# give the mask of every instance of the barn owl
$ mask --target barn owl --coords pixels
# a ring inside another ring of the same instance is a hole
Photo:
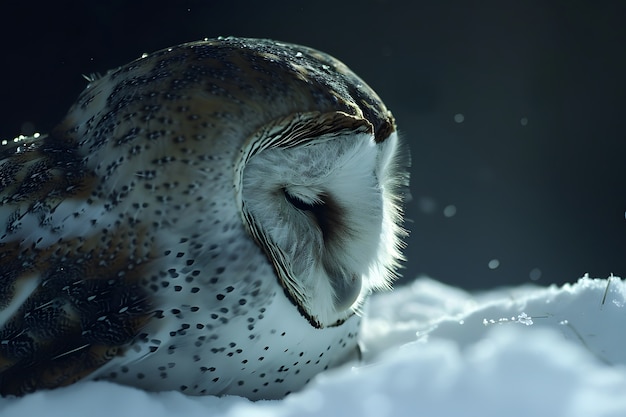
[[[401,258],[402,189],[408,181],[406,151],[398,141],[394,119],[375,92],[341,62],[321,52],[301,46],[260,39],[222,38],[185,44],[152,53],[91,80],[63,120],[48,135],[5,142],[0,150],[0,394],[16,395],[68,385],[82,379],[109,380],[149,390],[177,390],[190,395],[241,395],[252,399],[279,398],[302,387],[319,372],[348,360],[357,349],[361,307],[372,290],[388,288]]]

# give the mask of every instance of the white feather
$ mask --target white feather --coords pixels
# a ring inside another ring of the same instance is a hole
[[[399,206],[396,195],[398,178],[396,166],[397,138],[395,133],[386,141],[376,144],[370,134],[348,132],[343,135],[316,139],[304,145],[287,149],[281,148],[266,149],[253,157],[246,166],[243,178],[243,198],[247,208],[261,230],[282,253],[293,281],[293,292],[302,295],[301,307],[324,326],[331,325],[355,313],[372,289],[388,287],[399,256]],[[310,212],[296,208],[285,198],[284,191],[306,204],[328,204],[330,199],[341,211],[337,219],[340,223],[330,239],[326,239],[320,226]],[[347,306],[339,306],[342,297],[337,294],[337,288],[347,288],[362,283]],[[340,273],[341,277],[329,276],[328,265]]]

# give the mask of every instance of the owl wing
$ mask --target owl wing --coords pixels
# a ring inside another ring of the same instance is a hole
[[[101,231],[73,236],[64,233],[64,227],[72,223],[89,221],[78,213],[58,214],[66,205],[75,206],[77,201],[88,201],[98,183],[95,175],[86,171],[71,142],[53,135],[4,146],[0,153],[0,219],[4,220],[0,225],[0,395],[18,395],[39,389],[67,385],[87,375],[123,351],[123,347],[136,337],[150,315],[148,301],[140,283],[150,256],[139,256],[130,249],[138,240],[137,232],[108,233]]]

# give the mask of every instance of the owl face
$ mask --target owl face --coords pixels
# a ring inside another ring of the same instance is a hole
[[[265,149],[249,157],[246,152],[242,153],[242,161],[249,159],[236,181],[239,192],[237,196],[246,227],[263,248],[274,265],[280,282],[288,296],[314,327],[337,326],[357,310],[372,289],[388,287],[392,271],[398,257],[397,194],[399,177],[396,156],[398,145],[395,132],[380,142],[376,142],[369,126],[361,120],[343,114],[323,115],[314,113],[297,115],[298,123],[316,123],[310,130],[302,132],[301,142],[295,147],[274,147]],[[250,152],[268,136],[263,135],[251,138],[244,148]],[[328,133],[314,131],[335,123],[347,127]],[[275,129],[288,129],[292,121],[282,120]],[[345,120],[324,121],[327,116]]]
[[[191,394],[239,394],[254,398],[276,398],[305,384],[315,374],[345,359],[357,346],[359,308],[373,289],[389,287],[400,256],[402,188],[406,186],[408,153],[399,145],[394,119],[374,91],[337,59],[307,47],[257,39],[222,38],[185,44],[150,54],[90,82],[63,120],[49,135],[5,146],[0,153],[0,218],[6,219],[0,237],[0,394],[16,394],[68,384],[85,377],[110,379],[152,390],[176,389]]]

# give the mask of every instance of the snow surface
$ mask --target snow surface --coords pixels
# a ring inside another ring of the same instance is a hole
[[[82,382],[66,388],[15,398],[0,398],[0,417],[59,416],[151,416],[228,416],[232,417],[279,416],[354,416],[375,417],[398,416],[551,416],[626,416],[626,308],[626,286],[619,277],[606,279],[581,278],[577,283],[560,287],[522,287],[496,290],[480,294],[470,294],[426,278],[417,279],[412,285],[372,297],[363,331],[364,362],[329,371],[318,376],[303,391],[288,396],[285,400],[252,402],[239,397],[188,397],[176,392],[150,393],[105,382]]]

